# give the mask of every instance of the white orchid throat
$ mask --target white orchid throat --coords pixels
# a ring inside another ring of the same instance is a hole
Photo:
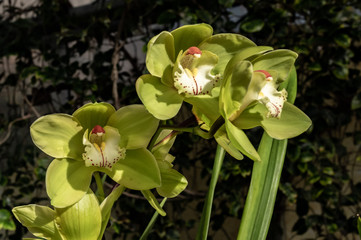
[[[257,70],[253,72],[262,72],[266,77],[266,83],[263,87],[259,93],[258,97],[258,101],[259,101],[266,106],[268,110],[267,117],[280,118],[281,116],[282,111],[284,103],[287,99],[287,92],[284,88],[280,91],[277,90],[277,85],[274,79],[273,78],[267,71],[263,70]]]
[[[97,124],[90,133],[86,130],[83,136],[83,143],[85,147],[85,152],[83,153],[83,157],[86,166],[90,166],[105,167],[111,169],[114,164],[121,159],[125,158],[125,149],[119,147],[120,135],[117,129],[109,126],[103,128]]]
[[[217,56],[207,51],[202,52],[199,48],[195,47],[191,47],[184,52],[185,53],[179,55],[174,70],[174,85],[180,95],[184,93],[187,96],[206,95],[206,94],[210,95],[213,88],[219,83],[220,79],[220,74],[214,75],[211,72],[218,60]]]

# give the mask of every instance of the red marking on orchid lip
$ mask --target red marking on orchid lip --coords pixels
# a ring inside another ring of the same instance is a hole
[[[93,134],[101,133],[105,133],[105,131],[101,126],[98,125],[94,126],[94,127],[91,132]]]
[[[194,46],[189,48],[188,47],[187,54],[188,55],[202,54],[202,51],[198,48]]]
[[[264,70],[256,70],[253,72],[259,72],[263,73],[266,77],[267,78],[272,77],[270,73]]]

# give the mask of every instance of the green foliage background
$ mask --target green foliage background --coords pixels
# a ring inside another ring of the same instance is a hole
[[[45,191],[44,181],[46,169],[51,159],[43,154],[32,144],[29,133],[29,125],[40,115],[56,112],[70,113],[88,101],[106,101],[121,106],[140,102],[136,94],[134,84],[136,79],[145,72],[144,57],[139,58],[139,54],[145,51],[147,41],[162,30],[170,30],[185,24],[205,22],[213,26],[215,33],[233,32],[245,35],[259,45],[269,45],[276,49],[287,48],[300,53],[296,63],[298,75],[298,97],[295,103],[313,120],[313,126],[308,132],[290,141],[268,239],[304,239],[306,231],[312,239],[356,239],[356,214],[361,213],[361,71],[361,3],[356,0],[275,0],[269,1],[205,0],[191,1],[157,0],[97,1],[85,7],[74,8],[67,0],[43,1],[28,7],[15,7],[13,1],[0,1],[3,8],[0,18],[0,197],[0,239],[20,239],[27,231],[8,212],[15,206],[32,203],[49,204]],[[184,134],[178,137],[172,152],[176,157],[175,166],[188,178],[189,186],[181,196],[168,201],[165,206],[168,216],[159,219],[148,239],[194,239],[195,234],[210,176],[216,143]],[[250,180],[252,161],[248,160],[237,161],[227,156],[224,162],[217,187],[211,223],[210,239],[235,239]],[[118,201],[107,234],[107,239],[138,239],[154,211],[137,192],[128,191]],[[185,105],[180,115],[173,122],[180,123],[189,116],[189,106]],[[258,141],[261,133],[259,128],[248,132],[254,142]],[[117,79],[118,99],[113,92],[112,72]],[[285,214],[291,214],[292,222],[284,219]],[[8,64],[12,61],[16,63],[14,69]],[[107,179],[110,188],[114,183]]]

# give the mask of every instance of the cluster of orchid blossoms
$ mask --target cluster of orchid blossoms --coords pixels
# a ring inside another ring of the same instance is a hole
[[[136,83],[136,89],[139,97],[144,105],[132,105],[123,107],[117,110],[108,103],[89,103],[75,111],[72,115],[62,114],[46,115],[36,120],[31,127],[31,136],[36,146],[54,159],[48,167],[46,175],[46,188],[53,208],[35,205],[14,207],[13,212],[17,219],[37,237],[48,239],[101,239],[109,219],[112,206],[126,188],[140,191],[149,202],[161,215],[166,215],[153,194],[152,189],[156,190],[159,195],[168,198],[178,196],[187,186],[187,179],[173,168],[174,157],[168,153],[175,139],[175,134],[171,134],[175,128],[166,128],[159,125],[160,120],[167,120],[176,116],[184,101],[192,106],[192,111],[198,122],[197,126],[186,130],[205,138],[214,138],[228,153],[237,159],[242,159],[244,155],[256,161],[262,160],[243,130],[261,126],[272,138],[281,139],[295,137],[308,129],[311,123],[310,119],[299,109],[287,101],[287,92],[284,88],[292,71],[297,54],[288,50],[275,50],[266,46],[259,46],[243,36],[236,34],[213,34],[212,28],[206,24],[183,26],[171,32],[164,31],[151,39],[148,45],[146,60],[146,66],[149,73],[140,77]],[[107,197],[94,193],[90,188],[93,176],[98,184],[107,176],[117,183]],[[100,178],[99,172],[104,176]]]

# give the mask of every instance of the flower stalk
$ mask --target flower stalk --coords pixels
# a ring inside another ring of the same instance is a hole
[[[199,226],[196,239],[206,240],[208,235],[209,226],[210,220],[213,201],[216,186],[219,175],[225,155],[225,150],[219,145],[218,144],[217,148],[213,166],[211,180],[209,185],[209,189],[206,197]]]

